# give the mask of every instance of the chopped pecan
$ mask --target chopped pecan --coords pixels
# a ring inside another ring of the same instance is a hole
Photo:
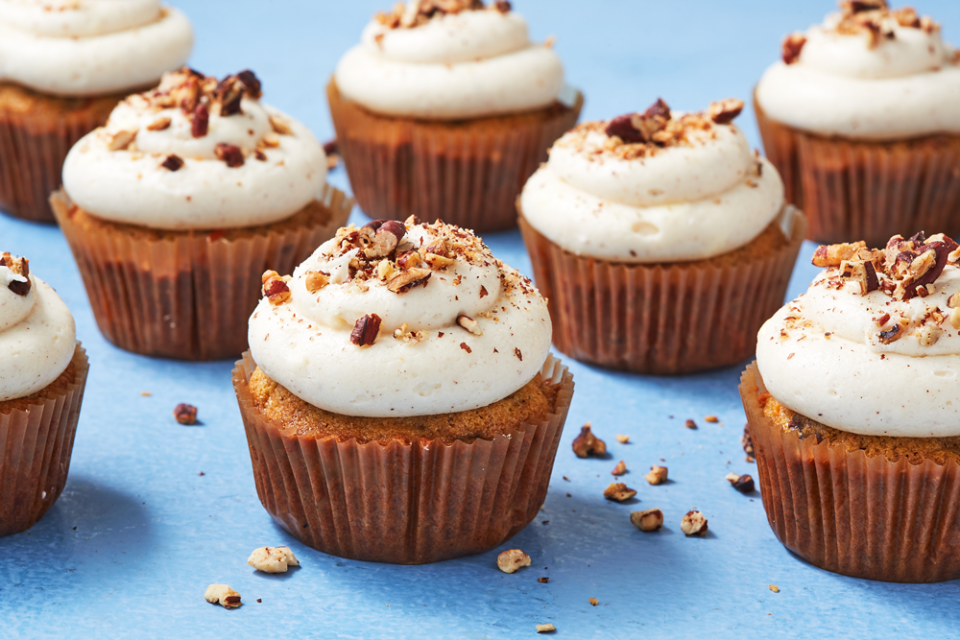
[[[181,169],[184,165],[184,161],[178,156],[174,154],[170,154],[163,161],[160,166],[172,172],[175,172]]]
[[[622,502],[634,497],[637,493],[636,490],[631,489],[624,483],[612,483],[604,490],[603,495],[606,499]]]
[[[229,168],[237,168],[244,165],[245,160],[241,149],[237,146],[224,143],[218,143],[215,148],[216,157],[220,160],[225,162]]]
[[[196,407],[192,405],[184,403],[180,403],[175,408],[173,413],[176,420],[179,424],[186,425],[195,425],[197,422],[197,415],[198,411]]]
[[[552,633],[556,631],[556,626],[550,623],[545,624],[539,624],[535,625],[536,633]]]
[[[207,135],[209,127],[209,107],[205,104],[198,104],[193,111],[191,125],[191,135],[195,138],[201,138]]]
[[[904,321],[900,321],[887,331],[881,331],[879,334],[879,339],[882,344],[890,344],[902,338],[905,332],[906,324]]]
[[[262,292],[272,305],[277,306],[287,302],[291,297],[291,293],[287,283],[290,279],[290,276],[280,276],[276,271],[268,270],[262,276]]]
[[[398,256],[396,261],[398,266],[402,269],[409,270],[418,267],[421,263],[421,258],[419,253],[415,251],[410,251]]]
[[[365,225],[360,229],[359,242],[365,257],[369,259],[386,257],[392,254],[406,233],[403,223],[393,220],[375,220]]]
[[[502,572],[510,574],[514,573],[521,568],[531,566],[531,557],[519,549],[512,549],[500,553],[497,558],[497,566]]]
[[[629,435],[628,435],[619,434],[615,436],[615,438],[619,443],[624,444],[628,443],[630,438]]]
[[[377,314],[368,314],[357,320],[350,336],[351,342],[357,346],[364,347],[373,345],[379,333],[380,327],[382,320]]]
[[[292,129],[289,123],[281,117],[276,115],[269,115],[269,121],[274,132],[280,135],[292,135]]]
[[[213,604],[219,604],[225,608],[230,609],[240,607],[242,603],[240,594],[224,584],[212,584],[207,587],[204,596],[205,600]]]
[[[267,573],[282,573],[287,572],[289,566],[299,566],[299,562],[291,550],[288,546],[281,546],[277,547],[262,547],[254,550],[249,557],[247,562],[249,566],[253,567],[257,570]]]
[[[161,117],[146,127],[147,130],[152,131],[161,131],[167,129],[171,124],[171,118],[167,117]]]
[[[782,58],[785,64],[790,65],[795,63],[799,58],[803,48],[807,41],[806,37],[800,33],[794,33],[787,36],[782,43]]]
[[[611,473],[612,475],[619,476],[623,475],[627,472],[627,468],[625,462],[621,459],[614,468]]]
[[[388,282],[387,287],[390,291],[398,294],[402,294],[417,286],[424,285],[428,282],[432,274],[431,270],[420,268],[411,268],[403,271]]]
[[[866,249],[866,244],[862,241],[855,243],[843,243],[831,245],[820,245],[815,251],[812,262],[813,265],[819,267],[839,267],[844,261],[848,261],[860,259],[861,251]]]
[[[457,319],[457,324],[474,335],[481,336],[482,332],[477,321],[465,315],[459,315]]]
[[[702,536],[706,534],[708,530],[708,521],[700,511],[692,510],[683,516],[681,523],[681,530],[688,536],[693,536],[695,535]]]
[[[654,508],[636,512],[631,512],[630,520],[633,525],[640,530],[646,532],[651,532],[656,531],[662,528],[664,520],[663,512],[657,508]]]
[[[734,473],[730,473],[724,478],[730,482],[734,489],[745,494],[752,493],[755,489],[754,481],[750,475],[738,475]]]
[[[662,99],[658,100],[646,110],[644,114],[628,114],[614,118],[606,125],[605,132],[610,137],[618,137],[626,144],[653,142],[655,134],[664,129],[671,118],[671,112],[669,107]]]
[[[107,147],[109,151],[126,150],[136,138],[138,131],[136,130],[122,130],[112,135]]]
[[[510,12],[512,8],[511,3],[506,0],[496,0],[494,3],[494,8],[501,13],[505,14]]]
[[[650,472],[645,477],[649,484],[654,485],[659,485],[667,482],[668,476],[668,467],[653,465]]]
[[[245,85],[235,76],[229,76],[220,82],[217,88],[217,100],[220,104],[220,114],[223,118],[242,114],[242,99],[246,90]]]
[[[722,125],[728,124],[741,114],[744,107],[744,102],[738,99],[730,98],[720,101],[711,103],[707,110],[707,114],[713,122]]]
[[[329,284],[329,275],[321,271],[311,271],[306,273],[304,283],[308,292],[315,293]]]
[[[697,429],[697,426],[694,420],[690,419],[687,419],[684,424],[685,424],[685,427],[692,429]]]
[[[606,445],[603,440],[596,437],[591,430],[591,424],[587,423],[582,427],[581,432],[574,440],[572,444],[573,451],[577,457],[584,458],[591,456],[601,456],[606,454]]]
[[[17,277],[11,280],[7,286],[10,291],[15,294],[21,296],[25,296],[29,294],[32,285],[29,276],[29,260],[23,257],[15,258],[8,252],[4,252],[0,258],[0,265],[8,268]]]
[[[253,99],[259,99],[262,95],[262,85],[255,73],[250,70],[243,70],[235,76],[245,85],[246,95]]]

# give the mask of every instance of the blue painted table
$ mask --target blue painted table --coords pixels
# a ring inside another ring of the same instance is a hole
[[[34,272],[54,285],[73,311],[92,366],[67,487],[59,501],[35,528],[0,541],[0,638],[207,638],[534,637],[536,624],[552,622],[564,638],[721,638],[841,636],[884,638],[953,636],[960,621],[960,584],[896,585],[854,580],[821,571],[793,557],[773,538],[758,498],[739,495],[724,478],[729,471],[757,474],[738,444],[745,417],[736,390],[741,367],[669,379],[612,373],[570,362],[578,386],[544,509],[534,523],[499,550],[431,566],[401,567],[342,560],[305,548],[274,525],[256,498],[247,447],[230,381],[231,362],[189,364],[145,358],[116,349],[99,335],[70,252],[59,230],[0,218],[0,246],[31,258]],[[647,106],[660,95],[677,108],[699,109],[715,98],[748,95],[765,67],[776,59],[782,34],[819,21],[831,2],[677,2],[516,0],[538,39],[554,34],[570,80],[587,95],[585,118],[596,119]],[[390,0],[333,2],[240,0],[180,0],[199,36],[191,65],[217,76],[250,67],[264,80],[267,101],[305,121],[322,140],[332,136],[323,88],[340,54],[355,43],[366,20]],[[252,548],[289,543],[303,567],[275,577],[256,573],[244,562]],[[612,460],[575,459],[569,443],[586,420],[609,444]],[[601,495],[619,458],[632,470],[623,479],[639,491],[636,504],[611,504]],[[529,264],[518,233],[487,236],[495,255],[529,273]],[[231,612],[205,603],[201,594],[210,582],[227,582],[243,595],[244,607]],[[663,508],[667,526],[658,534],[641,534],[628,521],[630,509]],[[498,551],[520,547],[533,557],[533,567],[509,576],[495,568]],[[680,517],[694,505],[710,519],[709,537],[689,540],[679,530]],[[928,0],[919,7],[955,30],[960,24],[960,2]],[[202,426],[184,427],[173,421],[172,410],[180,401],[198,405]],[[789,295],[801,292],[813,274],[806,244]],[[652,463],[668,465],[672,482],[654,488],[642,476]],[[738,121],[756,145],[759,141],[749,112]],[[632,436],[627,446],[614,441],[618,432]],[[688,417],[698,421],[698,430],[683,427]],[[720,417],[719,425],[702,421],[710,413]],[[346,188],[342,171],[331,180]]]

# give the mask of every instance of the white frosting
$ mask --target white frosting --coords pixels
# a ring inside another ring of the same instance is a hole
[[[878,290],[861,297],[857,283],[848,282],[839,290],[821,284],[826,274],[821,273],[807,292],[780,310],[759,331],[757,353],[758,366],[768,391],[783,405],[810,418],[843,431],[874,436],[939,437],[960,436],[960,333],[951,326],[947,298],[960,291],[960,268],[948,265],[936,282],[936,294],[899,302]],[[889,344],[880,343],[877,320],[886,314],[911,322],[907,335]],[[943,332],[934,344],[922,344],[924,316],[936,306],[949,317],[940,327]]]
[[[524,277],[493,260],[487,251],[484,260],[470,262],[462,260],[442,271],[434,271],[426,286],[417,286],[400,295],[373,280],[362,283],[368,290],[347,279],[347,263],[357,254],[355,249],[340,257],[330,256],[336,245],[336,238],[322,245],[311,258],[297,268],[289,284],[292,300],[276,307],[263,299],[250,319],[249,344],[255,361],[267,375],[310,404],[338,414],[371,417],[391,417],[441,414],[469,410],[489,405],[519,390],[539,372],[549,351],[552,328],[545,301]],[[382,317],[380,335],[372,346],[361,348],[352,344],[349,337],[357,320],[368,313]],[[320,270],[331,275],[331,283],[312,295],[305,286],[306,272]],[[424,339],[410,345],[392,335],[405,323],[410,331],[426,331]],[[431,239],[422,226],[409,227],[406,237],[415,247]],[[483,335],[475,335],[456,323],[461,314],[476,320]],[[501,274],[518,285],[502,285]]]
[[[120,103],[105,126],[83,137],[70,151],[63,167],[63,185],[73,201],[90,213],[111,221],[169,230],[233,228],[267,224],[289,217],[318,197],[325,183],[327,166],[322,146],[304,125],[257,101],[244,98],[241,103],[243,113],[224,117],[214,108],[210,113],[208,134],[195,139],[191,132],[191,119],[178,108],[156,109],[138,94]],[[247,156],[242,167],[231,167],[216,157],[215,148],[219,143],[239,146]],[[120,131],[137,131],[135,142],[129,149],[109,151],[110,140]],[[261,149],[267,161],[257,160],[252,153],[266,136],[276,140],[280,146]],[[275,135],[269,117],[279,117],[291,127],[290,135]],[[173,172],[160,165],[172,153],[184,161],[183,168]],[[156,132],[146,127],[163,118],[170,118],[170,127]]]
[[[14,280],[26,280],[5,266],[0,266],[0,402],[23,397],[39,392],[59,377],[71,362],[76,346],[75,324],[70,311],[51,287],[30,274],[31,287],[26,296],[17,295],[7,287]]]
[[[416,28],[390,29],[374,20],[364,29],[361,44],[348,51],[340,61],[335,72],[336,83],[343,96],[375,112],[396,116],[436,119],[463,119],[531,110],[547,106],[556,101],[563,87],[563,66],[551,47],[530,43],[526,23],[520,15],[487,9],[440,16]]]
[[[607,260],[638,263],[687,261],[709,258],[743,247],[760,234],[784,207],[784,188],[778,172],[765,158],[759,160],[763,168],[757,176],[757,161],[743,133],[733,125],[714,125],[709,132],[691,131],[692,145],[661,148],[653,156],[626,159],[601,151],[609,138],[601,131],[590,131],[584,140],[575,130],[562,137],[551,150],[549,161],[529,179],[521,195],[521,210],[527,221],[552,242],[575,254]]]
[[[0,79],[12,81],[49,94],[71,96],[83,96],[114,93],[154,83],[165,72],[182,66],[189,56],[193,43],[193,31],[187,18],[176,9],[162,6],[158,0],[0,0]]]
[[[807,39],[796,62],[789,65],[779,61],[767,70],[757,86],[756,98],[765,113],[774,120],[790,126],[824,135],[835,135],[857,139],[878,140],[914,137],[937,133],[960,133],[960,67],[953,60],[953,50],[943,43],[940,29],[928,33],[923,29],[900,26],[894,19],[884,26],[893,33],[893,39],[881,37],[877,45],[870,49],[867,33],[840,34],[834,29],[838,16],[828,16],[825,25],[811,27],[804,35]]]

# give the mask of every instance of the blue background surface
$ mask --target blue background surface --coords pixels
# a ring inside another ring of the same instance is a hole
[[[757,474],[739,446],[744,417],[736,388],[742,365],[702,375],[662,378],[612,373],[568,361],[578,385],[544,512],[511,542],[489,553],[430,566],[401,567],[342,560],[305,548],[273,524],[256,497],[244,433],[230,382],[231,362],[189,364],[145,358],[116,349],[99,335],[71,254],[59,230],[0,218],[1,249],[27,255],[35,274],[53,284],[74,312],[92,367],[66,490],[45,518],[28,532],[0,540],[0,637],[355,638],[533,638],[535,624],[554,623],[558,636],[573,638],[948,637],[958,634],[960,584],[891,585],[851,579],[823,572],[795,558],[778,543],[767,525],[759,495],[741,496],[723,478],[729,472]],[[782,35],[820,20],[833,2],[691,1],[684,2],[516,0],[538,40],[554,34],[571,83],[585,91],[585,118],[596,119],[644,108],[661,95],[675,108],[700,110],[712,100],[730,96],[748,98],[763,69],[777,58]],[[265,83],[266,100],[307,123],[322,141],[333,136],[323,89],[341,53],[354,44],[370,15],[390,1],[179,0],[196,27],[197,44],[190,64],[205,73],[221,75],[251,67]],[[256,573],[245,562],[256,546],[290,544],[303,567],[275,577]],[[576,460],[569,443],[587,420],[613,453],[609,460]],[[517,232],[486,236],[495,254],[529,274],[529,263]],[[639,491],[635,504],[610,504],[601,496],[619,459],[631,470],[623,480]],[[206,585],[226,582],[242,594],[245,606],[231,612],[208,604],[201,598]],[[960,2],[927,0],[917,7],[947,25],[948,40],[960,26]],[[657,534],[641,534],[628,521],[630,510],[663,508],[667,527]],[[496,553],[516,546],[531,554],[534,566],[510,576],[496,569]],[[710,535],[690,540],[678,530],[681,516],[696,505],[710,520]],[[198,406],[202,425],[186,428],[173,421],[172,408],[182,401]],[[801,292],[814,273],[805,244],[789,295]],[[652,463],[669,466],[671,483],[653,488],[642,477]],[[751,113],[738,121],[754,144],[760,144]],[[330,181],[347,189],[342,169]],[[630,434],[630,445],[616,443],[617,433]],[[699,423],[697,431],[682,426],[687,417]],[[709,413],[721,417],[718,425],[702,421]]]

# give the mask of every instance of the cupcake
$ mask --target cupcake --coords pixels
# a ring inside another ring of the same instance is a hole
[[[893,582],[933,582],[960,579],[960,405],[956,399],[960,369],[960,248],[942,233],[926,238],[922,232],[906,240],[896,235],[883,249],[870,250],[864,242],[819,247],[813,264],[825,268],[801,296],[778,311],[758,332],[757,361],[743,374],[740,390],[757,458],[763,502],[771,528],[787,548],[818,567],[850,576]]]
[[[57,500],[65,485],[89,366],[85,351],[77,342],[73,316],[51,286],[30,274],[28,259],[4,253],[0,257],[0,537],[24,531],[34,525]]]
[[[551,324],[545,301],[527,279],[495,258],[473,233],[444,223],[422,224],[412,218],[405,222],[378,220],[360,228],[344,227],[289,276],[264,273],[263,298],[250,319],[249,350],[235,368],[233,379],[248,440],[258,497],[278,525],[306,544],[329,554],[368,561],[421,564],[487,551],[512,537],[534,518],[543,502],[573,391],[572,375],[549,355]]]
[[[830,14],[823,24],[789,36],[783,42],[783,60],[768,68],[757,86],[754,103],[766,153],[785,179],[787,199],[803,209],[809,219],[809,238],[831,243],[863,239],[871,246],[881,245],[894,234],[910,235],[917,229],[940,229],[950,236],[960,235],[960,134],[960,60],[952,48],[944,44],[939,24],[909,8],[891,11],[883,0],[841,1],[841,13]]]
[[[584,100],[578,92],[564,87],[564,70],[550,43],[534,44],[529,40],[526,22],[503,0],[486,7],[481,0],[414,0],[397,4],[391,13],[379,13],[363,32],[361,44],[346,52],[326,89],[340,149],[358,204],[371,218],[405,218],[414,214],[430,220],[439,218],[482,233],[516,227],[515,200],[527,178],[537,169],[551,143],[577,121]]]
[[[135,353],[188,360],[210,360],[238,356],[246,347],[246,319],[256,305],[260,277],[265,269],[289,270],[308,257],[319,243],[331,237],[349,214],[353,201],[326,184],[326,158],[321,146],[305,126],[261,102],[261,82],[249,70],[220,80],[186,69],[165,75],[158,89],[128,97],[116,107],[106,125],[81,139],[68,155],[63,170],[63,189],[50,198],[57,218],[76,257],[100,329],[110,342]]]
[[[731,122],[742,110],[743,102],[731,99],[711,104],[706,113],[675,113],[660,99],[645,112],[577,126],[554,143],[548,161],[529,179],[519,199],[520,223],[538,286],[549,301],[556,348],[576,359],[608,367],[645,373],[672,374],[702,370],[741,362],[753,353],[756,329],[781,305],[804,233],[804,217],[785,203],[781,179],[772,164],[751,151],[744,134]]]
[[[73,143],[105,122],[117,103],[133,91],[155,85],[163,73],[180,67],[187,60],[193,45],[193,31],[184,14],[155,0],[119,3],[90,0],[46,0],[42,2],[4,2],[0,12],[0,208],[8,214],[33,221],[54,222],[48,200],[50,193],[60,186],[62,164]]]

